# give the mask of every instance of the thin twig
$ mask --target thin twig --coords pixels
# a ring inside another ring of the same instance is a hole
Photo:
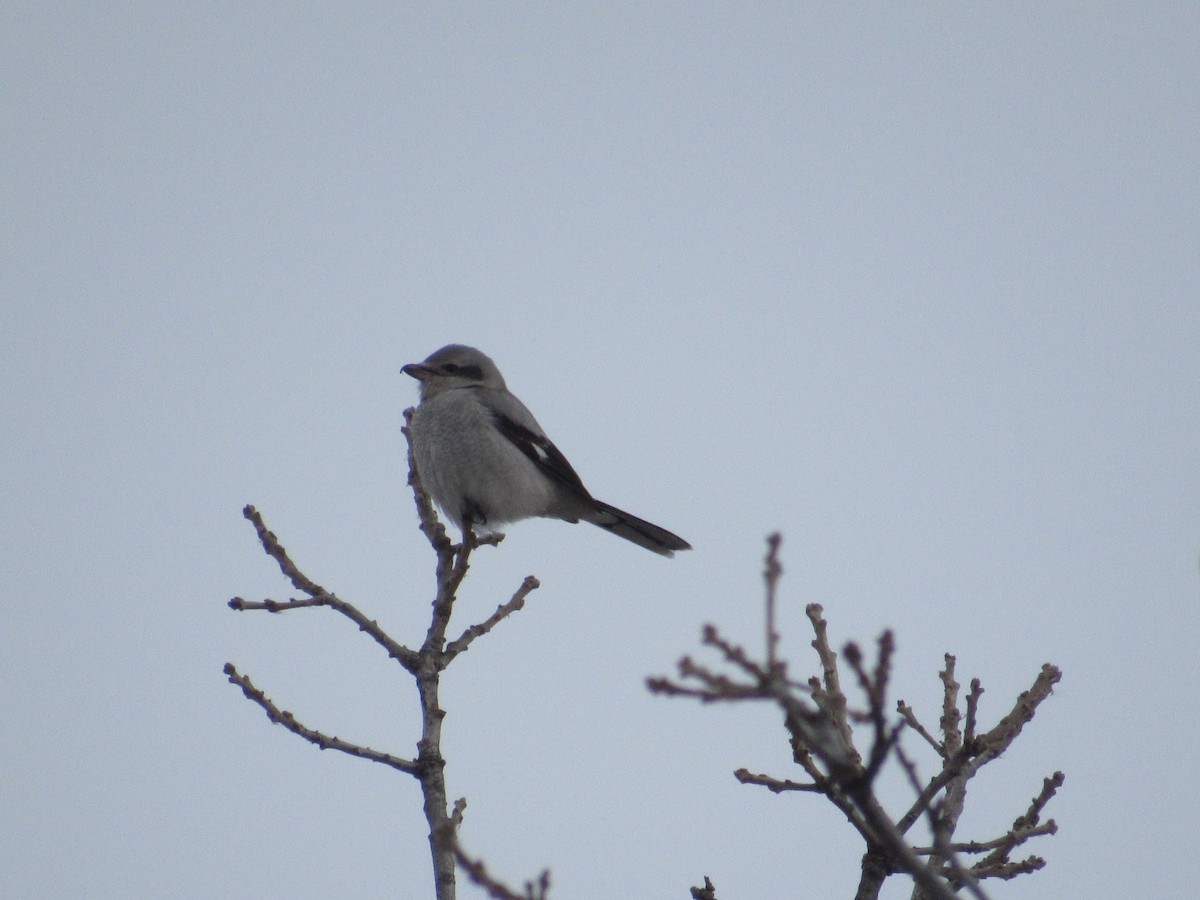
[[[460,653],[466,650],[475,639],[489,632],[502,620],[513,613],[523,608],[527,596],[540,586],[538,579],[528,575],[509,601],[497,607],[496,611],[483,622],[468,627],[460,637],[450,642],[445,648],[444,658],[447,663]]]
[[[826,621],[823,617],[823,607],[817,603],[809,603],[804,610],[814,630],[814,639],[811,645],[817,653],[822,666],[822,678],[821,682],[809,681],[813,688],[813,700],[826,712],[830,719],[841,732],[843,741],[860,763],[861,759],[854,745],[851,726],[846,715],[847,701],[841,687],[836,654],[829,645]]]
[[[961,809],[949,815],[945,809],[948,801],[944,801],[934,819],[933,835],[936,848],[935,855],[950,872],[950,881],[956,888],[963,887],[978,900],[988,900],[975,875],[965,868],[953,850],[950,839],[957,824],[957,814]]]
[[[979,700],[984,692],[980,679],[974,677],[971,682],[966,702],[966,712],[963,743],[969,745],[975,740],[977,724],[977,717]]]
[[[959,754],[945,762],[942,770],[930,780],[909,809],[897,822],[897,826],[902,833],[906,832],[929,808],[936,797],[954,777],[958,775],[970,759],[964,754]]]
[[[465,797],[461,797],[456,800],[448,821],[456,831],[462,824],[467,804]]]
[[[231,663],[226,663],[224,670],[230,682],[238,686],[246,697],[261,707],[272,722],[280,725],[322,749],[332,749],[357,757],[380,763],[414,776],[419,775],[419,765],[416,761],[400,758],[327,735],[305,726],[296,720],[292,713],[281,710],[260,690],[254,686],[248,677],[239,673]]]
[[[1000,839],[1003,843],[1016,835],[1031,834],[1038,825],[1042,811],[1063,784],[1066,776],[1059,771],[1044,779],[1042,789],[1037,796],[1033,798],[1027,810],[1015,820],[1009,833]],[[1025,839],[999,844],[993,852],[976,864],[977,868],[988,869],[1008,862],[1011,851]],[[1047,827],[1055,824],[1052,819],[1046,823]]]
[[[959,685],[955,679],[956,656],[945,653],[945,667],[939,674],[944,687],[943,712],[940,721],[940,727],[943,734],[943,743],[946,757],[956,753],[962,746],[962,736],[959,728],[961,716],[957,703]]]
[[[1026,859],[1018,862],[1005,863],[983,868],[972,869],[974,876],[979,879],[993,878],[1008,880],[1039,870],[1045,866],[1046,862],[1043,858],[1036,856],[1031,856]]]
[[[985,734],[979,736],[979,741],[990,748],[996,747],[994,755],[998,755],[1008,748],[1025,727],[1033,719],[1038,706],[1053,692],[1053,686],[1061,680],[1062,673],[1056,666],[1045,664],[1031,688],[1020,695],[1013,708],[995,727]]]
[[[1055,795],[1057,791],[1065,782],[1065,776],[1063,772],[1057,770],[1053,775],[1044,779],[1042,789],[1037,796],[1033,798],[1026,812],[1014,822],[1014,829],[1026,827],[1036,824],[1039,820],[1042,810]]]
[[[474,884],[484,889],[493,900],[547,900],[550,883],[549,870],[542,870],[536,882],[525,882],[525,893],[518,893],[503,882],[491,875],[482,859],[471,857],[462,848],[455,832],[450,828],[444,838],[450,848],[456,861]]]
[[[229,601],[228,606],[236,611],[263,610],[273,613],[280,613],[290,610],[319,606],[328,607],[354,622],[360,630],[369,636],[408,671],[415,673],[420,661],[417,653],[394,639],[383,630],[375,620],[371,619],[352,604],[339,598],[307,577],[290,558],[274,533],[267,529],[261,515],[251,504],[243,508],[243,515],[253,524],[264,551],[275,560],[282,572],[297,589],[309,595],[311,599],[301,600],[251,602],[237,596]]]
[[[733,774],[740,783],[757,785],[765,787],[774,793],[793,792],[822,792],[825,786],[814,783],[800,783],[785,779],[779,779],[763,774],[755,774],[744,768],[738,768]]]
[[[764,571],[766,615],[765,613],[766,663],[768,671],[774,671],[777,665],[778,651],[780,636],[776,627],[776,598],[778,582],[782,574],[782,567],[778,559],[778,553],[782,538],[777,531],[767,538],[768,550],[766,557]]]
[[[958,853],[983,853],[998,849],[1010,850],[1035,837],[1056,834],[1058,829],[1054,820],[1050,819],[1043,823],[1020,832],[1010,832],[999,838],[988,841],[955,842],[946,845],[946,849]],[[940,852],[942,848],[928,847],[914,847],[914,851],[921,855],[929,855]]]
[[[902,699],[897,702],[897,710],[903,718],[906,725],[914,730],[941,756],[945,757],[945,751],[942,746],[917,719],[914,711]]]

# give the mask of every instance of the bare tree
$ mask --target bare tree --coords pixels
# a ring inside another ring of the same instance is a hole
[[[782,712],[793,758],[807,780],[799,781],[738,769],[734,774],[742,783],[764,787],[776,793],[816,793],[836,805],[866,842],[856,900],[876,899],[887,876],[906,872],[914,879],[916,900],[944,900],[964,889],[979,899],[985,897],[979,883],[988,878],[1009,879],[1044,866],[1039,856],[1013,861],[1010,855],[1029,839],[1056,832],[1054,820],[1041,821],[1042,811],[1064,779],[1057,771],[1004,835],[981,843],[953,840],[971,777],[1010,746],[1061,677],[1058,669],[1047,664],[1008,714],[987,732],[977,732],[977,707],[984,688],[974,679],[961,709],[954,657],[947,654],[941,676],[945,695],[936,739],[902,699],[892,720],[886,709],[894,641],[889,630],[879,638],[875,661],[869,668],[856,644],[846,644],[841,654],[865,701],[853,708],[843,691],[839,657],[830,647],[822,607],[813,603],[806,608],[821,673],[799,683],[789,677],[787,663],[780,658],[776,614],[780,537],[769,537],[765,574],[765,646],[761,660],[725,639],[712,624],[703,629],[703,645],[717,653],[723,672],[683,657],[675,679],[649,678],[650,691],[712,702],[768,702]],[[437,582],[428,630],[420,647],[413,649],[390,637],[373,618],[304,575],[252,505],[243,509],[263,548],[302,598],[250,601],[235,596],[228,605],[238,611],[258,610],[278,614],[300,609],[327,608],[351,621],[413,677],[423,721],[415,757],[402,757],[334,737],[299,722],[229,662],[223,668],[229,680],[277,724],[314,745],[385,765],[416,778],[422,790],[437,900],[454,900],[456,867],[495,900],[548,900],[549,876],[545,871],[516,891],[491,874],[482,860],[466,854],[457,837],[467,801],[448,802],[441,738],[440,676],[448,664],[524,604],[539,582],[531,575],[487,618],[448,638],[455,601],[475,548],[498,545],[503,535],[480,537],[468,531],[457,545],[448,538],[416,474],[409,440],[409,476],[421,528],[435,553]],[[873,792],[876,778],[889,759],[903,768],[916,797],[904,814],[891,816]],[[910,731],[936,752],[940,771],[923,781],[901,740]],[[929,823],[930,846],[914,846],[905,835],[921,819]],[[707,876],[703,887],[691,887],[692,898],[717,900],[717,889]],[[870,737],[865,753],[856,748],[855,726]]]
[[[1054,820],[1041,821],[1042,810],[1063,782],[1063,773],[1055,772],[1004,835],[988,841],[954,842],[970,779],[1011,745],[1062,676],[1056,666],[1044,665],[1030,689],[1019,696],[1011,711],[986,733],[977,731],[977,708],[983,689],[978,679],[973,679],[962,710],[955,673],[955,657],[947,653],[940,677],[944,687],[939,740],[932,735],[903,700],[898,701],[896,719],[888,718],[887,701],[894,642],[890,630],[879,637],[874,664],[869,669],[858,646],[848,642],[841,652],[865,701],[861,708],[852,708],[843,690],[838,654],[831,648],[821,605],[809,604],[805,610],[814,632],[813,646],[822,670],[804,682],[790,680],[786,663],[778,657],[779,634],[776,629],[777,588],[782,571],[778,558],[780,535],[769,537],[765,569],[765,646],[762,660],[724,638],[714,625],[704,626],[702,643],[720,656],[723,672],[685,657],[678,663],[678,678],[650,678],[647,685],[654,693],[695,698],[703,702],[769,702],[782,712],[794,761],[807,778],[800,781],[738,769],[734,774],[741,783],[760,786],[779,794],[796,792],[821,794],[844,814],[866,843],[856,900],[877,898],[887,876],[906,872],[915,881],[914,899],[953,898],[963,888],[976,898],[986,898],[979,882],[989,878],[1010,879],[1041,868],[1046,862],[1035,855],[1013,862],[1010,855],[1029,839],[1057,832]],[[904,813],[895,818],[885,810],[873,791],[875,780],[888,760],[897,761],[914,789],[915,799]],[[901,738],[911,730],[936,753],[940,771],[923,781]],[[927,821],[932,839],[931,846],[912,846],[905,836],[920,819]],[[706,876],[704,887],[692,887],[692,897],[716,900],[716,889]],[[865,753],[855,746],[855,724],[865,728],[870,743]],[[972,865],[962,862],[963,855],[980,856]]]
[[[431,605],[431,621],[422,645],[414,650],[394,639],[355,605],[340,598],[305,575],[293,561],[254,507],[246,506],[242,514],[253,523],[264,551],[273,558],[294,588],[305,595],[303,599],[248,601],[237,596],[228,602],[234,611],[261,610],[276,614],[300,609],[327,608],[349,619],[413,677],[422,715],[422,728],[415,758],[401,757],[332,737],[305,725],[277,705],[230,662],[223,668],[230,682],[240,687],[244,695],[263,709],[271,721],[323,749],[332,749],[396,769],[416,778],[420,784],[429,837],[437,900],[454,900],[456,854],[474,881],[487,876],[481,863],[474,866],[457,845],[456,834],[466,803],[460,800],[451,812],[448,806],[441,741],[441,724],[445,714],[438,699],[441,673],[459,655],[508,616],[522,608],[528,595],[540,585],[531,575],[485,620],[468,627],[452,640],[446,640],[458,590],[468,570],[471,553],[480,546],[498,545],[503,535],[480,537],[468,532],[459,544],[451,543],[417,477],[410,440],[408,453],[409,475],[421,529],[436,554],[437,589]],[[406,422],[411,420],[412,409],[405,411]],[[541,880],[548,886],[548,875]]]

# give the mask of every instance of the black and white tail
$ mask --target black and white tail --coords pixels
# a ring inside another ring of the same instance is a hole
[[[588,521],[616,535],[666,557],[673,557],[675,552],[692,549],[691,545],[680,537],[669,531],[601,501],[593,500],[595,507],[594,515],[586,517]]]

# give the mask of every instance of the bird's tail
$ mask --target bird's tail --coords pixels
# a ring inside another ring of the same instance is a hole
[[[616,535],[666,557],[673,557],[675,551],[692,549],[690,544],[678,536],[667,530],[601,501],[594,501],[595,505],[593,513],[582,518]]]

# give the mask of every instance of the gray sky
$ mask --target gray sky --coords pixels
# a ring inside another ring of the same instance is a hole
[[[18,897],[424,897],[432,891],[418,790],[412,779],[307,745],[268,722],[220,674],[229,659],[309,725],[406,756],[418,729],[411,681],[332,614],[232,614],[227,598],[290,595],[239,511],[254,502],[308,573],[413,643],[426,623],[433,569],[404,486],[400,416],[416,389],[397,369],[452,340],[487,350],[597,495],[684,535],[697,549],[669,562],[586,526],[523,522],[498,551],[480,553],[463,595],[461,625],[484,616],[530,572],[544,581],[526,609],[458,659],[445,678],[450,793],[470,799],[463,842],[515,883],[550,866],[557,899],[679,897],[708,873],[724,898],[849,897],[862,847],[843,819],[813,796],[778,797],[734,783],[734,767],[791,775],[779,717],[769,709],[713,709],[647,696],[642,681],[696,648],[704,621],[758,647],[762,537],[784,532],[783,629],[795,672],[813,667],[802,605],[823,602],[836,642],[897,630],[896,691],[935,724],[942,653],[957,653],[961,680],[984,679],[983,720],[993,723],[1048,660],[1064,667],[1064,681],[1011,752],[984,772],[969,799],[962,838],[1000,835],[1055,768],[1068,776],[1050,811],[1062,831],[1030,848],[1050,861],[1043,873],[993,888],[997,897],[1185,897],[1195,893],[1197,809],[1200,397],[1200,19],[1193,4],[820,5],[363,5],[329,14],[316,6],[8,3],[0,13],[0,292],[3,572],[0,636],[0,880]],[[906,788],[895,778],[883,790],[899,807]]]

